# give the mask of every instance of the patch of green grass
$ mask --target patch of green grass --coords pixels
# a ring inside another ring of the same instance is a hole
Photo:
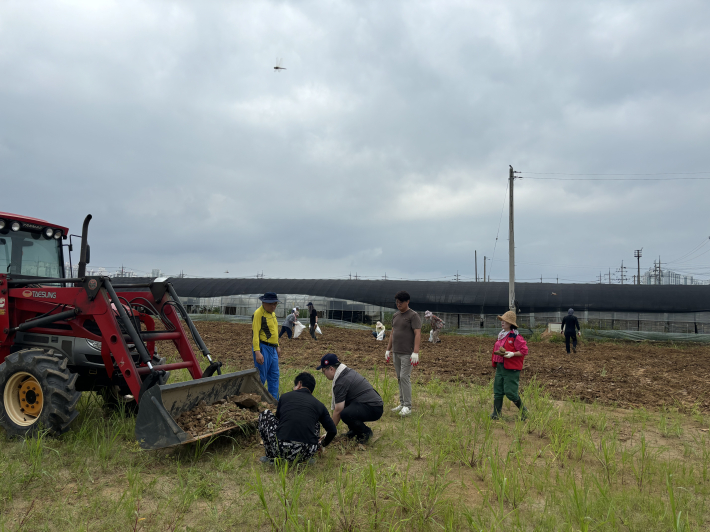
[[[80,415],[72,429],[59,439],[44,435],[28,440],[0,438],[0,530],[290,530],[294,531],[337,530],[588,530],[701,531],[710,528],[710,441],[705,418],[699,410],[687,415],[674,410],[655,413],[640,409],[626,414],[577,401],[553,403],[544,387],[533,378],[520,393],[531,415],[523,422],[517,409],[505,400],[502,421],[491,421],[492,387],[433,379],[414,383],[414,413],[404,420],[386,408],[382,419],[372,423],[375,438],[364,448],[339,437],[312,466],[293,467],[284,463],[264,468],[257,459],[262,453],[257,432],[245,431],[169,450],[145,452],[133,441],[134,419],[124,412],[107,412],[94,394],[85,394],[79,405]],[[391,369],[364,372],[390,406],[399,391]],[[331,382],[313,370],[317,380],[315,396],[329,406]],[[282,367],[281,391],[289,391],[296,374],[306,368]]]

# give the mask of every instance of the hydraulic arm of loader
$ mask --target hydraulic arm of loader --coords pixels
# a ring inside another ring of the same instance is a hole
[[[204,379],[201,367],[181,322],[183,318],[194,341],[210,363],[204,377],[215,371],[220,372],[221,363],[212,361],[210,354],[169,281],[163,278],[147,284],[113,284],[107,277],[84,277],[76,279],[7,279],[14,323],[8,319],[0,337],[0,363],[9,353],[15,332],[23,330],[56,335],[58,330],[44,327],[52,323],[63,323],[72,329],[71,335],[101,342],[101,355],[109,378],[115,382],[123,380],[139,403],[139,413],[136,422],[136,437],[144,448],[154,449],[196,440],[177,427],[174,418],[198,405],[203,400],[210,404],[225,397],[242,393],[256,393],[272,404],[275,400],[262,385],[255,369]],[[154,367],[151,354],[156,341],[172,341],[181,360]],[[193,380],[171,385],[159,385],[160,372],[187,368]],[[156,330],[154,321],[136,312],[137,307],[145,309],[164,324],[164,330]],[[100,337],[89,331],[84,325],[85,320],[93,320],[100,329]],[[56,283],[39,290],[26,287],[45,283]],[[138,355],[137,365],[131,355],[133,348]],[[74,286],[55,287],[60,283],[74,283]],[[212,435],[203,433],[200,438]]]

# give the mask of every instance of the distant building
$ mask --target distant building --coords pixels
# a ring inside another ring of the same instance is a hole
[[[160,269],[152,269],[151,272],[151,277],[153,278],[157,278],[162,277],[162,273]]]

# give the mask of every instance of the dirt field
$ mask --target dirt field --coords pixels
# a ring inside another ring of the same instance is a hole
[[[661,345],[627,342],[583,342],[575,355],[566,355],[564,344],[541,341],[529,343],[530,353],[526,358],[521,383],[535,378],[544,384],[555,399],[569,399],[575,397],[587,402],[653,409],[666,406],[710,411],[710,347]],[[331,327],[325,327],[319,341],[313,341],[306,330],[298,339],[288,340],[284,334],[281,341],[282,349],[281,366],[301,368],[315,368],[321,356],[328,352],[336,353],[345,364],[356,369],[387,368],[394,374],[393,366],[384,361],[385,343],[376,341],[369,332]],[[441,344],[433,345],[423,340],[420,352],[420,363],[413,373],[413,378],[427,379],[435,377],[444,380],[459,379],[485,385],[493,378],[494,371],[490,363],[493,339],[444,334]],[[250,348],[250,326],[223,322],[196,322],[197,327],[215,359],[225,361],[232,368],[246,369],[253,366]]]

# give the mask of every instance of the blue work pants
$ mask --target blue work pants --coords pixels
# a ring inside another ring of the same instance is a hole
[[[263,364],[257,364],[255,352],[252,349],[252,353],[255,366],[259,371],[262,384],[268,383],[267,387],[269,392],[274,398],[278,399],[279,395],[279,365],[277,347],[260,343],[260,350],[264,360]]]

